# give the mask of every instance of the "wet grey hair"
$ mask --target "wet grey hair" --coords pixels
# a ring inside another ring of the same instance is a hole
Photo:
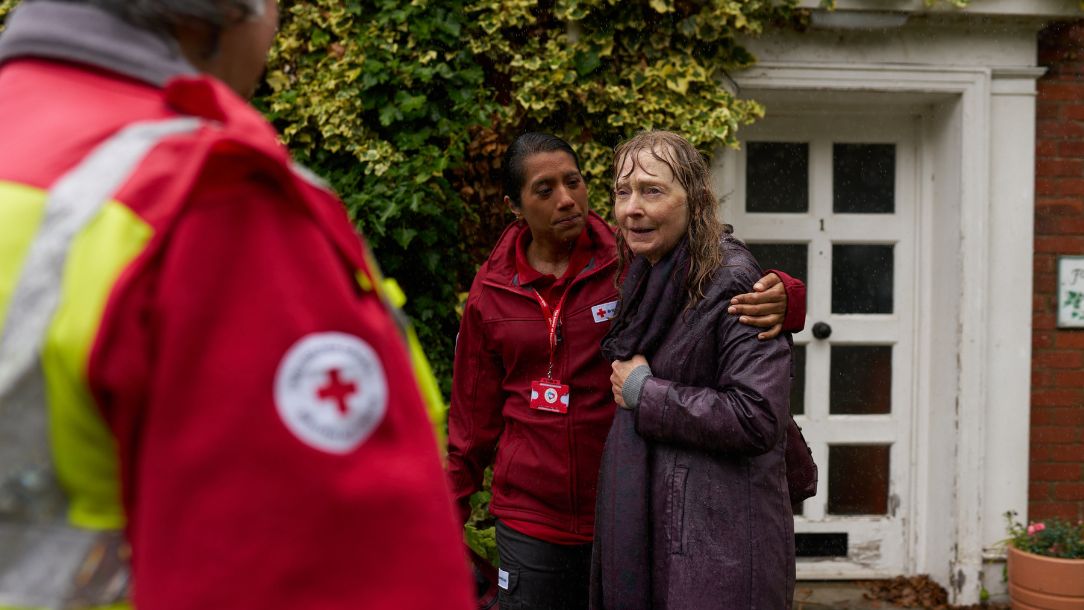
[[[265,7],[265,0],[60,0],[66,2],[95,6],[124,19],[137,26],[156,31],[169,32],[179,23],[189,21],[201,22],[216,32],[233,23],[263,14]]]

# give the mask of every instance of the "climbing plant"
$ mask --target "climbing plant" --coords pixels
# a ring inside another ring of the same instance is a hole
[[[705,150],[734,142],[736,129],[762,114],[756,102],[736,98],[726,87],[726,71],[750,65],[752,58],[735,39],[794,18],[791,2],[764,0],[640,0],[620,2],[613,0],[417,0],[413,2],[312,0],[283,2],[282,29],[258,103],[277,124],[293,154],[333,182],[388,273],[400,279],[410,299],[408,306],[447,390],[453,341],[458,324],[453,307],[509,217],[505,212],[499,188],[499,158],[509,140],[524,129],[541,129],[565,137],[578,149],[592,192],[591,203],[602,211],[607,200],[606,171],[613,145],[638,130],[652,127],[678,129]]]

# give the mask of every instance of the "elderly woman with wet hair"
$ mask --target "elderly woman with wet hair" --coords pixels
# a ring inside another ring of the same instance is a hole
[[[687,140],[669,131],[644,132],[618,147],[615,155],[613,191],[620,261],[628,266],[619,313],[603,343],[603,353],[612,363],[612,391],[619,408],[605,448],[600,477],[592,574],[592,608],[749,609],[777,610],[790,607],[794,583],[794,537],[784,458],[791,356],[788,336],[759,342],[756,332],[726,314],[733,296],[747,292],[762,272],[752,255],[717,218],[717,201],[709,185],[709,170],[704,158]]]

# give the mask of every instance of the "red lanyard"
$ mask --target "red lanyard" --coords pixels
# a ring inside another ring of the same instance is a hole
[[[553,372],[557,341],[557,331],[560,321],[560,314],[570,288],[566,286],[559,300],[555,309],[551,310],[548,304],[538,291],[537,289],[533,289],[535,297],[540,305],[547,322],[550,352],[549,359],[548,379],[553,379]]]

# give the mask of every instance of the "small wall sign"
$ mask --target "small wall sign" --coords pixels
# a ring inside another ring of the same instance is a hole
[[[1059,256],[1058,261],[1058,310],[1057,327],[1062,328],[1084,328],[1084,256]]]

